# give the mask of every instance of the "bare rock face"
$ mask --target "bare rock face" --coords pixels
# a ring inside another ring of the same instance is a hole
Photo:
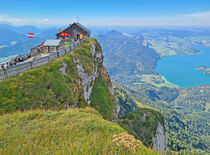
[[[84,97],[86,101],[90,104],[90,95],[91,95],[94,84],[95,79],[99,76],[98,67],[99,63],[102,63],[103,61],[102,54],[98,54],[97,53],[96,48],[94,44],[91,44],[91,48],[90,48],[93,59],[93,61],[97,61],[96,65],[94,63],[93,65],[93,69],[90,74],[86,72],[80,61],[74,57],[74,61],[77,65],[77,71],[79,76],[78,83],[82,86],[84,93]],[[98,61],[97,60],[101,60],[102,58],[102,61]],[[101,51],[99,52],[101,53]]]
[[[62,75],[67,76],[69,75],[66,73],[67,64],[63,63],[62,62],[63,66],[64,67],[62,67],[58,70],[60,71]]]
[[[84,71],[84,69],[81,63],[78,63],[77,66],[77,71],[79,75],[80,79],[78,81],[79,84],[83,87],[84,95],[85,100],[89,102],[87,103],[90,104],[90,97],[93,87],[92,82],[96,81],[95,80],[99,75],[99,73],[97,71],[97,66],[92,68],[95,68],[92,73],[90,74],[92,75],[90,75]]]
[[[156,152],[167,152],[167,132],[165,131],[165,127],[163,127],[159,122],[157,129],[155,138],[154,136],[152,140],[153,144],[153,147]]]
[[[82,64],[76,57],[74,54],[75,53],[71,53],[73,56],[74,63],[77,65],[77,72],[79,76],[78,80],[77,80],[79,84],[83,89],[84,95],[85,100],[90,104],[90,98],[94,85],[95,79],[101,75],[108,86],[110,94],[112,94],[114,98],[114,103],[115,101],[116,106],[113,110],[114,115],[117,119],[118,114],[120,110],[120,107],[115,96],[115,92],[113,88],[112,89],[112,84],[108,73],[106,69],[104,68],[103,63],[103,58],[102,51],[97,51],[96,47],[97,46],[92,43],[91,44],[90,51],[91,51],[93,63],[92,71],[89,73],[86,72],[83,65]],[[100,65],[101,70],[99,72],[98,68]]]

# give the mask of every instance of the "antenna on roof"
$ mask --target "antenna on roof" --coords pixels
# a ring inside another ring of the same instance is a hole
[[[80,16],[78,14],[77,17],[77,23],[79,23]]]

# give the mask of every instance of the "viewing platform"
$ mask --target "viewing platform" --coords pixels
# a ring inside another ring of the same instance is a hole
[[[40,45],[37,46],[30,49],[30,53],[16,58],[15,59],[5,63],[0,70],[0,81],[17,75],[34,68],[42,66],[52,61],[57,58],[61,57],[70,52],[79,46],[83,43],[84,43],[85,38],[89,38],[90,37],[90,33],[91,31],[82,25],[78,23],[74,23],[69,25],[65,30],[60,30],[56,35],[56,39],[51,39],[44,42]]]
[[[23,62],[16,64],[18,65],[9,66],[5,68],[0,69],[0,81],[14,76],[19,75],[19,74],[32,69],[38,67],[45,65],[57,58],[61,57],[68,53],[69,53],[73,50],[79,46],[84,43],[84,39],[80,40],[79,40],[72,45],[64,48],[52,53],[46,54],[42,54],[38,57],[32,57]]]

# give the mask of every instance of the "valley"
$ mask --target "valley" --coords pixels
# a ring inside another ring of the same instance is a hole
[[[167,56],[179,56],[183,55],[190,56],[197,56],[197,54],[193,55],[192,54],[192,47],[199,46],[204,46],[207,44],[203,44],[203,40],[210,40],[209,32],[200,32],[176,30],[157,30],[145,31],[142,30],[138,32],[129,32],[133,36],[124,36],[123,33],[112,31],[106,34],[95,36],[101,42],[105,57],[104,63],[108,70],[114,83],[123,87],[128,93],[130,97],[144,105],[158,109],[164,114],[169,129],[169,140],[168,149],[175,151],[181,151],[189,154],[191,150],[202,152],[202,150],[209,152],[208,146],[209,144],[209,130],[210,132],[209,120],[210,85],[204,85],[184,88],[172,83],[168,81],[155,70],[156,66],[158,62]],[[129,102],[135,110],[135,103]],[[198,53],[194,49],[193,53]],[[206,56],[206,61],[208,61],[208,56]],[[199,128],[203,129],[197,132]],[[145,37],[147,41],[145,45]],[[192,69],[196,71],[196,67]],[[126,106],[128,110],[131,109]],[[178,76],[175,73],[174,76]],[[199,144],[193,144],[199,142]]]

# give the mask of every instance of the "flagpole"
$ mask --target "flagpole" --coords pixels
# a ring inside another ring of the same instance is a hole
[[[29,49],[29,53],[30,51],[30,37],[28,37]]]
[[[35,34],[31,33],[28,33],[29,45],[29,50],[30,52],[31,43],[30,39],[34,37]]]

